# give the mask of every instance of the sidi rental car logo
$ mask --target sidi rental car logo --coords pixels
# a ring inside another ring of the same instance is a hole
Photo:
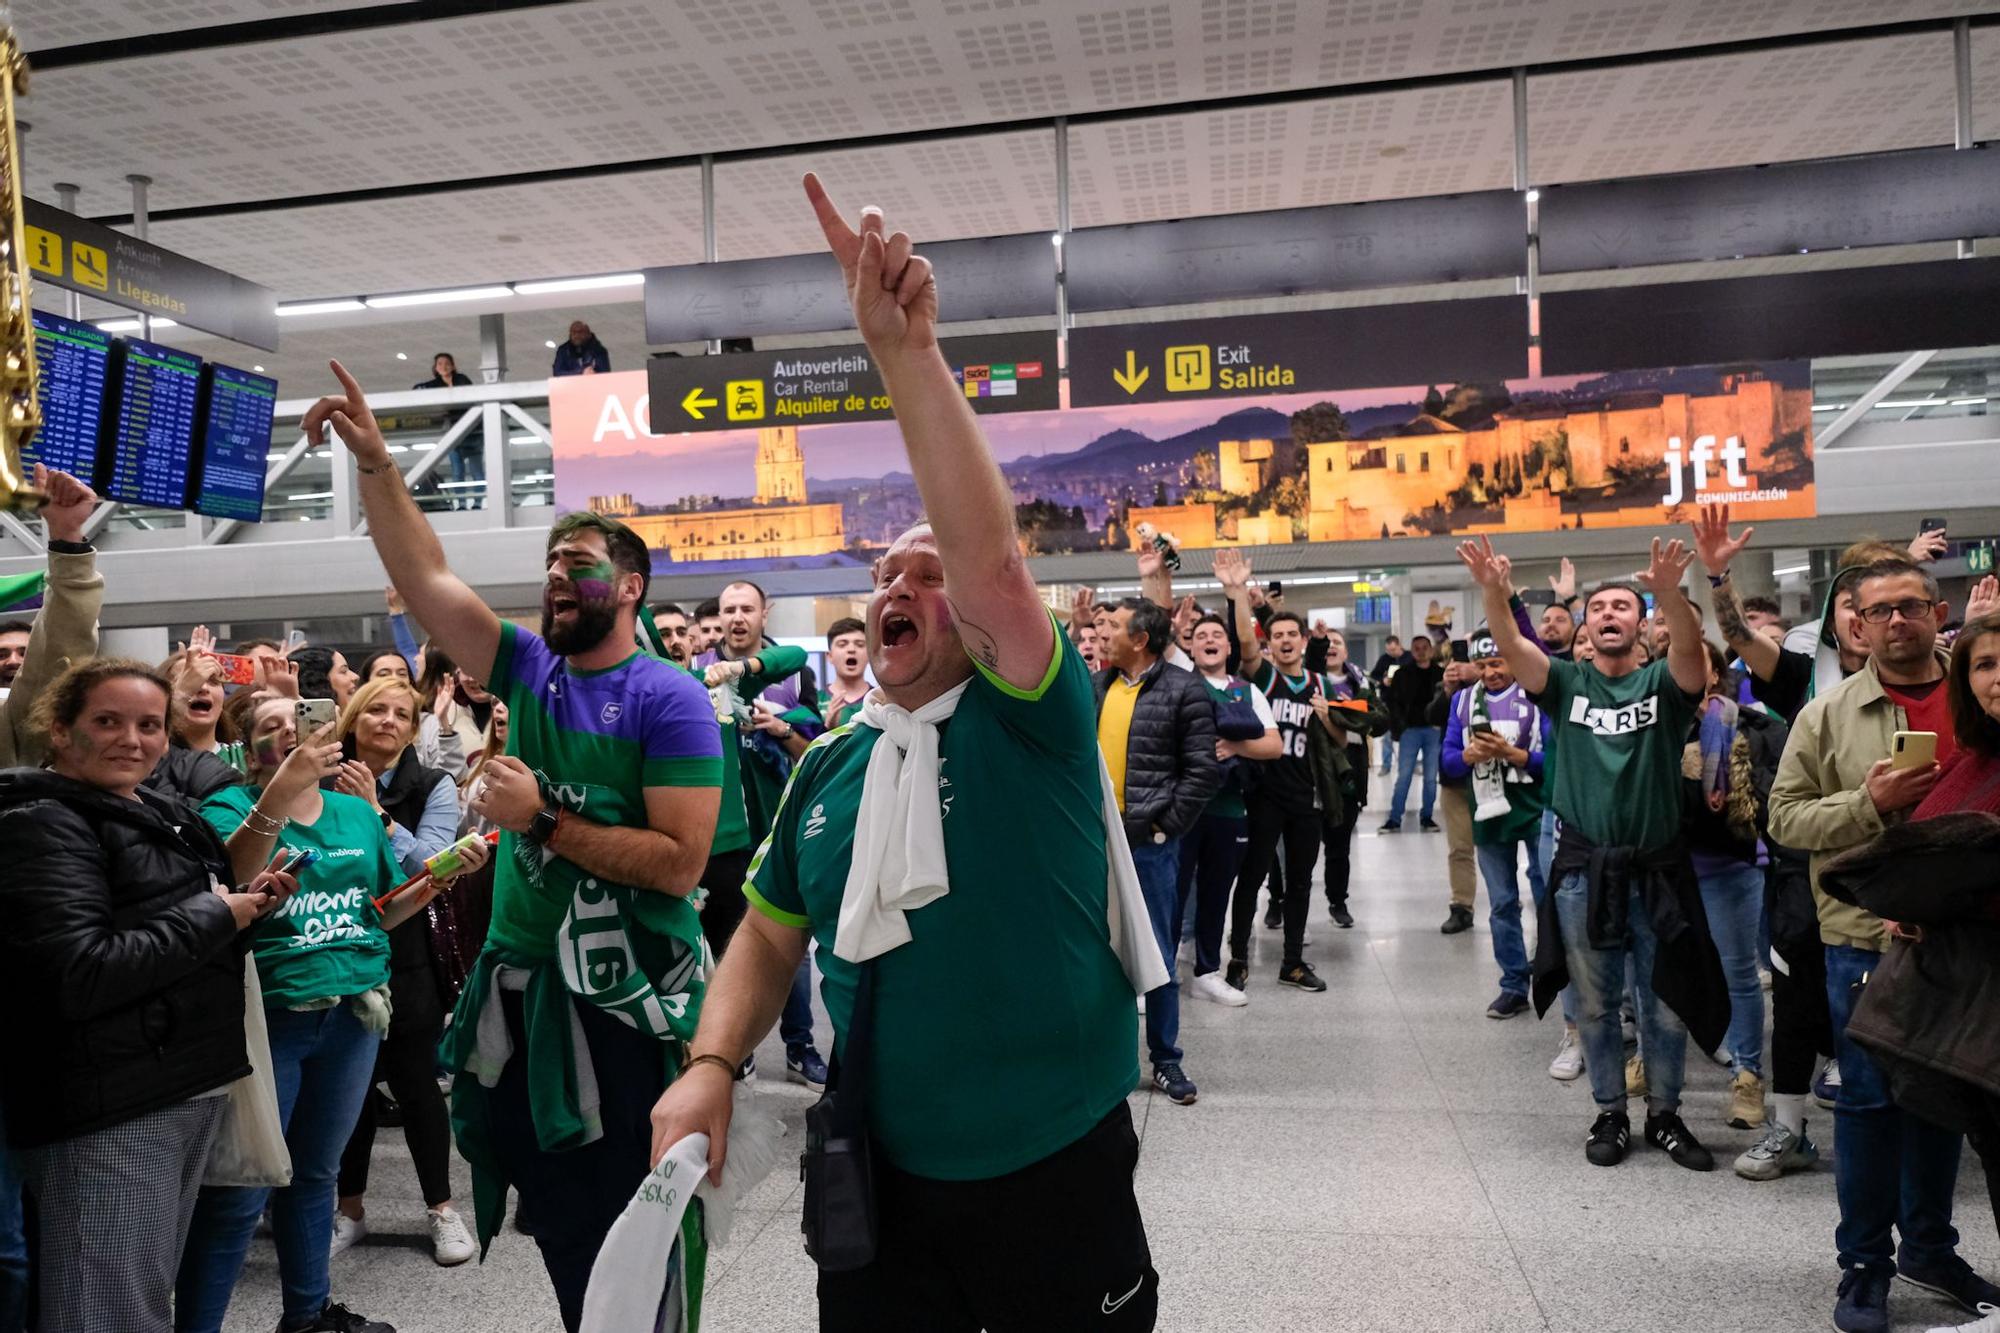
[[[1719,461],[1723,467],[1725,485],[1732,490],[1748,489],[1749,483],[1743,467],[1747,455],[1739,436],[1727,436],[1718,453],[1715,435],[1703,435],[1695,438],[1685,460],[1693,467],[1693,485],[1690,493],[1684,491],[1683,441],[1677,436],[1669,438],[1664,458],[1668,469],[1667,492],[1663,502],[1669,509],[1691,499],[1698,501],[1707,489],[1710,463]]]

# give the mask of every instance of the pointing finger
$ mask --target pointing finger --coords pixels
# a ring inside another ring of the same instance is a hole
[[[366,410],[365,395],[362,387],[337,359],[329,362],[330,368],[341,385],[351,411],[358,413]]]
[[[858,248],[859,238],[829,197],[821,180],[815,173],[808,172],[804,178],[804,187],[830,249],[845,268],[852,268]]]

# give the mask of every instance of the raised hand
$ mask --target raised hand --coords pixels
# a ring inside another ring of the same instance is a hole
[[[1941,559],[1948,547],[1947,529],[1939,528],[1919,533],[1910,544],[1908,550],[1911,560],[1918,564],[1926,564]]]
[[[340,771],[342,760],[341,745],[335,737],[337,724],[328,724],[300,742],[284,760],[276,773],[267,784],[267,790],[276,794],[277,799],[288,802]]]
[[[260,682],[258,687],[274,697],[297,699],[301,697],[299,683],[299,665],[287,659],[271,660],[259,656],[257,668]]]
[[[335,780],[338,790],[346,794],[363,800],[380,810],[379,791],[375,776],[366,763],[359,760],[346,760],[340,764]]]
[[[1483,588],[1497,589],[1504,593],[1512,592],[1510,558],[1495,551],[1489,537],[1483,536],[1475,540],[1468,540],[1461,543],[1457,549],[1458,556],[1472,578]]]
[[[1248,585],[1252,576],[1251,562],[1241,551],[1233,548],[1223,548],[1213,555],[1213,572],[1226,591],[1232,594],[1243,591]]]
[[[392,584],[385,588],[385,604],[389,615],[400,615],[405,613],[405,605],[402,598]]]
[[[49,497],[42,511],[49,539],[72,542],[83,542],[85,525],[98,504],[98,497],[89,486],[68,473],[51,470],[38,462],[34,469],[33,486]]]
[[[1988,574],[1972,587],[1969,593],[1965,611],[1965,619],[1967,623],[2000,610],[2000,578]]]
[[[1577,590],[1577,581],[1575,568],[1569,557],[1562,557],[1560,564],[1560,571],[1558,575],[1549,576],[1548,580],[1551,590],[1562,603],[1566,604],[1575,598]]]
[[[1072,600],[1071,623],[1073,628],[1080,629],[1094,624],[1096,593],[1094,588],[1087,586],[1077,588]]]
[[[1728,532],[1729,510],[1727,505],[1708,504],[1702,507],[1696,520],[1690,524],[1696,549],[1707,571],[1712,575],[1719,576],[1725,572],[1733,560],[1749,543],[1755,527],[1746,527],[1738,537],[1731,539]]]
[[[704,669],[704,684],[711,688],[731,684],[740,679],[746,673],[748,665],[747,660],[719,660]]]
[[[1182,598],[1175,608],[1173,615],[1173,625],[1176,636],[1190,632],[1200,616],[1199,610],[1195,597],[1190,594]]]
[[[1679,538],[1665,543],[1656,536],[1651,543],[1651,559],[1647,570],[1635,572],[1634,579],[1657,599],[1680,590],[1686,572],[1693,559],[1693,554]]]
[[[929,350],[935,346],[939,299],[930,261],[913,253],[911,238],[904,232],[887,233],[882,209],[872,206],[862,208],[858,232],[833,203],[815,173],[806,174],[804,186],[830,250],[841,266],[858,328],[870,349],[878,355]]]
[[[324,426],[330,422],[339,438],[362,467],[377,467],[386,463],[390,457],[387,444],[359,384],[338,361],[328,363],[342,390],[341,395],[321,397],[301,420],[301,432],[316,442],[322,437]]]
[[[1164,557],[1162,552],[1150,543],[1146,543],[1136,554],[1137,573],[1142,580],[1159,575],[1164,567]]]

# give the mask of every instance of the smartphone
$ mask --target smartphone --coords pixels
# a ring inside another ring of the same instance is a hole
[[[1490,722],[1473,721],[1467,729],[1474,735],[1489,736],[1496,734]]]
[[[1282,596],[1284,591],[1282,582],[1278,580],[1272,580],[1267,583],[1267,595],[1274,596]]]
[[[300,848],[283,863],[275,868],[278,873],[295,875],[319,859],[319,853],[313,848]]]
[[[318,731],[332,724],[337,718],[337,706],[332,699],[300,699],[295,706],[296,727],[301,742]]]
[[[1469,660],[1469,652],[1468,641],[1464,639],[1451,639],[1448,645],[1448,649],[1451,660],[1455,662],[1464,663]]]
[[[307,645],[307,636],[303,630],[295,629],[288,634],[284,645],[283,652],[287,657]]]
[[[1948,525],[1947,519],[1942,516],[1928,516],[1920,519],[1920,534],[1947,529]]]
[[[214,655],[221,668],[223,682],[232,685],[249,685],[256,683],[256,663],[254,658],[234,654],[218,653]]]
[[[1891,761],[1892,769],[1897,770],[1921,767],[1931,763],[1935,760],[1937,733],[1927,731],[1898,731],[1893,735]]]

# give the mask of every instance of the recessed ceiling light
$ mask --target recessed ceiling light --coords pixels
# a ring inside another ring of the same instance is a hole
[[[1541,197],[1539,189],[1529,189],[1526,193],[1526,202],[1530,204],[1538,203]]]
[[[396,354],[396,359],[400,361],[407,361],[408,357],[407,353],[398,351]]]
[[[1408,148],[1404,145],[1386,145],[1378,150],[1378,156],[1385,158],[1398,157],[1404,155]]]
[[[530,295],[640,285],[645,281],[641,273],[621,273],[595,276],[523,282],[514,284],[515,291],[523,295]]]
[[[253,371],[259,373],[263,373],[266,368],[262,365],[253,365]]]
[[[282,317],[289,317],[362,310],[366,308],[360,300],[351,297],[315,301],[298,302],[279,306],[276,313]]]
[[[465,288],[402,293],[364,298],[369,308],[390,308],[509,297],[514,291],[506,285],[491,285]]]
[[[557,347],[557,343],[553,340],[545,340],[545,347],[552,350]]]

